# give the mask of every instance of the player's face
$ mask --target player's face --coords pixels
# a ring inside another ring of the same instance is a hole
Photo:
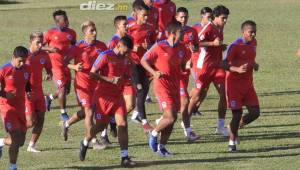
[[[37,51],[41,49],[43,44],[43,38],[41,37],[37,37],[32,40],[30,46],[31,44],[31,49],[34,49],[32,50]]]
[[[144,2],[146,5],[151,7],[152,5],[153,7],[154,0],[144,0]]]
[[[127,33],[128,25],[127,21],[125,20],[123,20],[119,22],[118,26],[118,30],[123,33]]]
[[[217,17],[215,17],[215,20],[218,22],[216,22],[218,26],[223,27],[224,27],[227,21],[228,17],[229,16],[223,14]]]
[[[19,68],[21,68],[25,63],[27,58],[21,57],[15,57],[15,55],[12,59],[12,63],[14,67]]]
[[[139,21],[143,24],[145,24],[147,22],[148,16],[148,11],[146,10],[138,10],[140,11],[136,11],[137,19]]]
[[[61,15],[57,15],[59,16],[55,16],[55,22],[58,27],[63,28],[68,27],[69,26],[69,22],[67,16]]]
[[[129,52],[130,51],[128,47],[121,43],[118,43],[118,47],[119,55],[124,57],[127,56],[127,55]]]
[[[182,29],[179,29],[175,32],[170,34],[170,35],[173,39],[174,40],[174,44],[175,44],[182,40],[183,36],[182,37],[183,33]]]
[[[182,24],[182,26],[185,26],[187,24],[188,20],[189,17],[187,13],[183,12],[179,12],[178,14],[177,12],[176,19],[176,20]]]
[[[202,22],[207,23],[210,21],[211,21],[212,15],[212,13],[204,13],[206,14],[202,14]]]
[[[243,29],[242,33],[245,40],[248,42],[252,41],[256,36],[256,27],[254,27],[250,25],[246,25]]]
[[[97,31],[95,26],[89,26],[85,29],[85,33],[84,31],[86,37],[89,39],[96,40],[97,35]]]

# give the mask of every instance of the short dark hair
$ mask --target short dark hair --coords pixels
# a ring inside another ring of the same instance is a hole
[[[250,20],[248,20],[244,21],[241,25],[241,29],[244,29],[244,27],[249,25],[250,26],[256,27],[256,23],[254,21]]]
[[[212,9],[209,7],[204,7],[200,10],[200,14],[211,13],[212,13]]]
[[[118,41],[127,47],[132,50],[133,48],[133,42],[131,38],[127,36],[125,36],[123,37]]]
[[[166,31],[169,33],[174,33],[178,30],[182,28],[182,27],[181,23],[175,20],[174,20],[168,24],[166,28]]]
[[[14,57],[16,57],[27,58],[28,56],[28,52],[27,48],[26,48],[22,46],[18,46],[14,49],[13,53]]]
[[[145,4],[143,0],[135,0],[132,5],[132,7],[133,11],[142,10],[147,10],[147,11],[151,9]]]
[[[189,14],[188,13],[188,9],[184,7],[179,7],[176,12],[177,13],[181,12]]]
[[[55,19],[56,16],[58,16],[62,15],[66,17],[67,17],[67,15],[66,11],[62,10],[57,10],[53,12],[53,18]]]
[[[120,16],[116,16],[114,19],[114,26],[116,26],[119,22],[124,20],[127,21],[127,17],[124,15],[118,15]]]
[[[229,15],[230,13],[229,9],[222,5],[219,5],[214,8],[212,14],[213,12],[213,16],[212,16],[214,20],[215,17],[219,17],[221,15]]]

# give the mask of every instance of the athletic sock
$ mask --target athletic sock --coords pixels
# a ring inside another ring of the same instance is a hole
[[[107,129],[104,129],[101,133],[101,137],[103,137],[107,136]]]
[[[10,169],[17,169],[17,165],[16,164],[12,164],[11,162],[10,167]]]
[[[235,141],[231,140],[229,140],[229,145],[235,145]]]
[[[49,96],[50,100],[54,100],[54,98],[53,94],[50,94]]]
[[[120,154],[122,158],[127,157],[128,157],[128,150],[121,150]]]
[[[84,146],[88,146],[88,141],[85,137],[83,141]]]
[[[69,121],[65,121],[65,127],[68,128],[70,127],[69,123],[67,122]]]
[[[66,109],[61,109],[60,112],[61,110],[61,114],[62,114],[66,113]]]
[[[153,130],[152,129],[151,135],[155,137],[157,137],[158,133],[157,131]]]
[[[218,119],[218,128],[224,128],[225,124],[225,119]]]
[[[144,125],[148,123],[147,119],[142,119],[142,125]]]
[[[31,141],[29,143],[29,147],[34,147],[35,146],[35,142]]]
[[[189,137],[191,136],[192,129],[190,126],[189,128],[185,128],[185,130],[188,138]]]
[[[0,138],[0,147],[3,147],[5,145],[4,142],[4,138]]]

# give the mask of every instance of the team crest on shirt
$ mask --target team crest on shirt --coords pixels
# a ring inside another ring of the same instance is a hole
[[[189,40],[192,41],[193,39],[193,35],[191,33],[189,36]]]
[[[72,35],[68,34],[67,37],[67,39],[71,41],[73,39]]]
[[[10,122],[6,122],[5,126],[7,130],[11,130],[12,128],[12,124]]]
[[[82,105],[86,105],[87,103],[86,99],[82,99],[81,102]]]
[[[40,64],[44,65],[45,63],[45,59],[43,58],[40,59]]]
[[[179,51],[178,55],[179,55],[180,58],[183,58],[184,56],[184,52],[183,51]]]
[[[29,77],[29,73],[25,72],[24,75],[25,80],[27,80]]]
[[[101,113],[97,113],[96,115],[96,119],[99,120],[103,119],[102,118],[102,117]]]
[[[234,100],[233,99],[230,103],[231,108],[235,108],[236,106],[236,101]]]

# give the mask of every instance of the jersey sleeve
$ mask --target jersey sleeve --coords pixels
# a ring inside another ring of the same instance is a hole
[[[236,53],[236,46],[233,44],[231,44],[227,49],[224,54],[224,60],[226,60],[229,65],[232,61],[233,60],[234,60]]]
[[[150,65],[154,65],[158,57],[157,52],[157,44],[154,45],[145,53],[143,57]]]
[[[44,67],[47,73],[51,73],[52,67],[52,66],[49,54],[47,52],[45,55],[45,62]]]
[[[49,44],[51,40],[51,31],[49,30],[45,32],[44,32],[43,36],[43,40],[44,44]]]
[[[208,23],[207,26],[202,29],[202,30],[198,35],[198,37],[200,42],[204,42],[207,41],[208,37],[209,39],[210,31],[211,30]]]
[[[104,68],[107,64],[107,55],[103,53],[101,53],[95,61],[93,65],[93,68],[97,70],[98,71]]]
[[[190,28],[192,29],[192,35],[193,37],[192,44],[197,46],[199,42],[199,38],[197,32],[194,28]]]

